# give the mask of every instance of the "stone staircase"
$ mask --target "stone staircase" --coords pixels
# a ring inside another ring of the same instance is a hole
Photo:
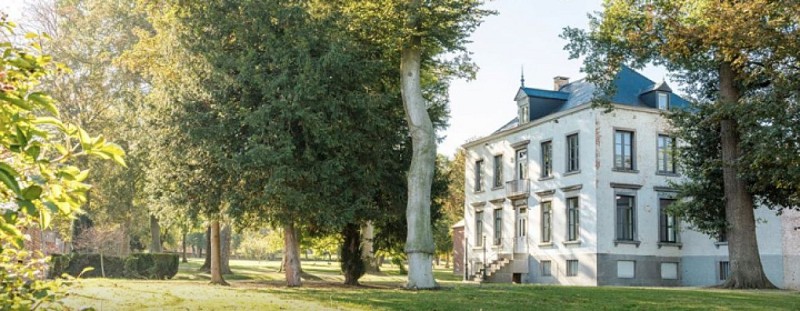
[[[471,280],[477,282],[483,282],[490,281],[493,275],[498,271],[512,263],[513,259],[508,256],[501,256],[493,261],[489,263],[486,267],[486,280],[483,280],[483,272],[484,268],[479,269],[471,276]]]

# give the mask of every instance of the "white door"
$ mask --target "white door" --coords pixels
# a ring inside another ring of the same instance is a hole
[[[514,253],[527,253],[528,249],[527,247],[528,223],[528,215],[527,208],[526,204],[515,208],[516,212],[515,236],[515,240]]]

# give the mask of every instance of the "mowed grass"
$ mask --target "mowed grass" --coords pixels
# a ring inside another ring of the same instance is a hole
[[[711,289],[606,287],[589,287],[461,283],[460,278],[442,267],[437,267],[435,275],[442,289],[430,291],[410,291],[402,288],[405,278],[393,267],[384,264],[381,274],[368,274],[361,279],[362,287],[343,287],[338,262],[303,262],[304,286],[300,288],[285,288],[282,273],[277,272],[280,262],[231,261],[232,275],[225,275],[231,286],[208,286],[208,275],[196,272],[202,261],[192,260],[187,264],[181,264],[180,272],[173,280],[158,281],[94,279],[83,280],[71,290],[71,295],[65,302],[72,308],[93,307],[98,310],[800,310],[800,291],[734,291]]]

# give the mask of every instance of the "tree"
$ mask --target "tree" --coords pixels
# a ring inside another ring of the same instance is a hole
[[[710,149],[697,156],[715,159],[716,166],[689,167],[689,171],[707,168],[711,170],[691,176],[700,179],[681,190],[708,190],[714,183],[721,182],[722,200],[707,197],[718,196],[720,192],[685,191],[679,195],[692,200],[683,206],[695,205],[684,213],[690,220],[701,219],[700,225],[725,224],[732,274],[722,286],[732,288],[774,288],[764,274],[755,237],[754,202],[755,198],[773,208],[788,208],[797,203],[798,178],[776,179],[770,175],[778,170],[768,169],[776,164],[790,164],[797,160],[798,145],[792,141],[797,132],[785,133],[778,148],[766,148],[743,138],[748,136],[747,131],[753,125],[761,131],[780,133],[790,118],[774,118],[775,114],[784,114],[781,109],[755,119],[748,116],[750,110],[765,112],[761,107],[796,108],[796,81],[800,70],[797,66],[800,4],[793,1],[677,1],[605,1],[604,12],[591,17],[589,32],[568,27],[562,36],[571,40],[567,47],[573,56],[586,55],[585,69],[590,80],[603,81],[601,89],[609,92],[609,80],[622,62],[638,68],[650,62],[664,66],[689,85],[689,89],[700,103],[713,107],[701,112],[704,139],[693,139],[704,144],[695,147]],[[696,157],[689,157],[687,164],[699,164]],[[774,151],[786,152],[775,160]],[[702,208],[699,204],[724,204]],[[707,154],[717,146],[719,154]],[[767,169],[767,174],[756,172],[762,168]],[[782,199],[774,194],[789,194]],[[754,162],[747,163],[754,156],[758,159]],[[708,216],[719,217],[710,222]],[[688,129],[684,133],[699,133]]]
[[[0,290],[0,305],[15,309],[36,309],[44,302],[54,302],[64,295],[61,281],[43,281],[37,276],[44,267],[44,256],[39,251],[31,252],[23,250],[23,228],[36,225],[43,229],[51,227],[52,221],[75,216],[86,199],[86,193],[91,185],[84,183],[89,171],[81,170],[71,162],[84,157],[96,157],[113,160],[124,166],[124,152],[119,146],[108,142],[101,136],[92,137],[84,130],[74,124],[64,123],[59,119],[58,107],[50,96],[41,91],[41,81],[56,71],[68,70],[65,66],[53,62],[52,58],[41,51],[41,41],[46,39],[47,35],[26,34],[27,45],[19,46],[10,41],[16,25],[0,13],[0,70],[0,147],[3,151],[3,158],[0,162],[0,197],[5,203],[0,214],[0,275],[4,285]]]

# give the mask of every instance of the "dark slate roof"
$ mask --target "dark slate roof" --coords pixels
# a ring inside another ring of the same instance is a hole
[[[612,103],[630,106],[643,107],[650,107],[642,101],[642,94],[652,91],[664,91],[671,92],[671,88],[664,82],[656,83],[643,75],[624,65],[614,80],[616,92],[611,99]],[[565,101],[562,105],[552,112],[553,113],[568,110],[581,105],[590,104],[595,97],[596,86],[593,84],[582,79],[567,84],[563,86],[557,91],[539,89],[523,87],[521,89],[533,100],[537,98],[560,100]],[[670,95],[670,104],[671,108],[683,109],[688,107],[690,103],[672,92]],[[519,123],[518,118],[515,118],[495,132],[504,131],[516,127]]]
[[[523,87],[522,89],[525,93],[527,95],[531,97],[535,97],[551,99],[567,100],[570,94],[564,92],[547,90],[532,88]]]

